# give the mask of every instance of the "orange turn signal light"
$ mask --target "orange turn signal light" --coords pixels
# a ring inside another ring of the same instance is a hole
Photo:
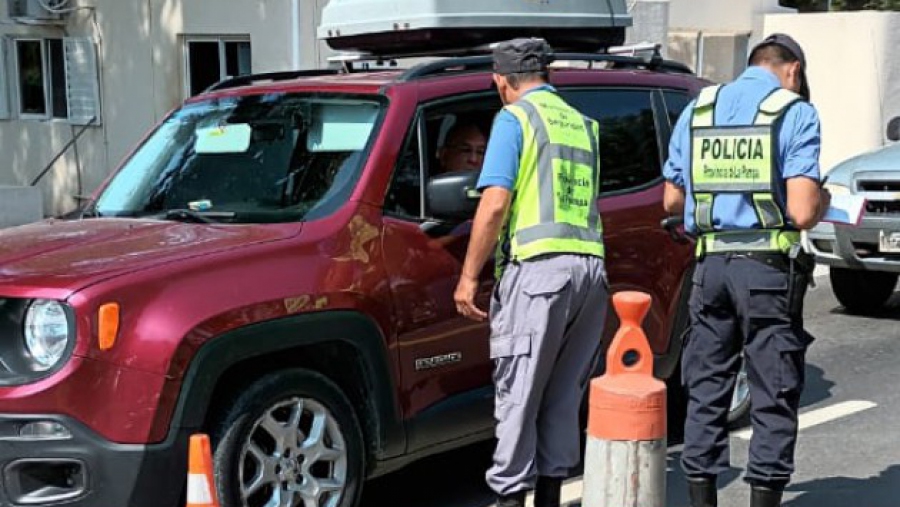
[[[111,349],[114,345],[116,341],[119,329],[120,319],[120,308],[118,303],[107,303],[100,306],[98,313],[98,333],[99,347],[102,352]]]

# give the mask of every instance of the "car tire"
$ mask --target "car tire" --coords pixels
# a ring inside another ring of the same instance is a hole
[[[320,374],[305,370],[282,370],[268,375],[253,383],[240,394],[223,418],[215,435],[214,463],[217,487],[222,507],[260,507],[266,505],[324,505],[334,507],[354,507],[358,504],[364,479],[364,446],[359,422],[349,401],[334,383]],[[295,503],[285,501],[284,495],[294,495]]]
[[[870,314],[875,313],[882,309],[893,293],[898,281],[898,274],[883,272],[845,269],[831,267],[830,272],[830,278],[833,292],[837,299],[849,313],[860,314]]]

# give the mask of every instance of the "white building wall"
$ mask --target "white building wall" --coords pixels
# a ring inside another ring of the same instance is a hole
[[[765,28],[767,32],[785,32],[794,36],[804,49],[807,59],[812,102],[818,109],[822,125],[822,167],[826,171],[847,158],[883,146],[886,141],[885,128],[892,117],[900,116],[900,61],[897,57],[897,50],[900,46],[900,13],[876,12],[849,12],[793,15],[775,15],[766,17]]]
[[[669,17],[670,0],[633,0],[628,3],[633,19],[633,26],[626,29],[626,45],[645,43],[660,44],[663,57],[667,52],[667,42],[670,24]]]
[[[734,79],[746,68],[746,60],[749,50],[767,34],[764,29],[765,15],[773,13],[794,13],[794,9],[781,8],[776,0],[670,0],[670,29],[668,41],[669,56],[682,61],[695,70],[700,76],[716,82],[725,82]]]
[[[248,36],[251,42],[253,72],[288,70],[293,66],[291,0],[210,0],[74,0],[75,5],[92,5],[95,11],[82,10],[70,15],[64,26],[30,26],[14,23],[6,13],[6,1],[0,1],[0,36],[39,36],[46,37],[89,36],[98,44],[102,124],[88,128],[77,144],[81,171],[81,194],[91,193],[155,124],[184,99],[184,35]],[[73,126],[62,120],[18,120],[14,114],[11,120],[0,120],[0,185],[27,185],[73,137]],[[45,213],[56,214],[73,209],[77,202],[72,198],[79,191],[77,166],[74,151],[69,149],[39,184],[44,193]],[[311,68],[324,64],[328,52],[315,38],[316,18],[327,0],[301,0],[302,67]],[[15,98],[11,92],[10,103],[15,112]],[[11,80],[13,75],[8,68],[5,76]]]
[[[689,29],[702,31],[723,32],[729,31],[736,32],[751,32],[751,46],[763,38],[764,15],[778,13],[794,13],[794,9],[784,8],[778,5],[778,0],[670,0],[670,26],[674,29],[682,30]]]

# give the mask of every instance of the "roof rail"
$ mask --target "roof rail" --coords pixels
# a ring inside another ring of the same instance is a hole
[[[555,61],[575,61],[588,63],[590,69],[594,63],[604,63],[611,64],[605,68],[621,69],[643,69],[663,72],[685,74],[694,74],[690,68],[679,62],[663,59],[659,53],[658,45],[650,58],[603,53],[558,53],[554,55]],[[474,56],[451,58],[420,64],[406,71],[397,80],[401,82],[406,82],[450,72],[474,72],[492,69],[492,57],[488,55]]]
[[[333,75],[339,74],[344,71],[337,69],[309,69],[303,70],[250,74],[231,78],[227,78],[212,85],[201,93],[205,93],[239,87],[261,82],[269,82],[286,81],[306,77]]]

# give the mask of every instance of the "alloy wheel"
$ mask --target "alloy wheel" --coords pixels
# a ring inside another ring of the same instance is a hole
[[[242,448],[239,465],[241,499],[245,507],[337,507],[347,484],[348,460],[346,442],[337,421],[327,408],[314,400],[294,397],[274,405],[255,421]]]

